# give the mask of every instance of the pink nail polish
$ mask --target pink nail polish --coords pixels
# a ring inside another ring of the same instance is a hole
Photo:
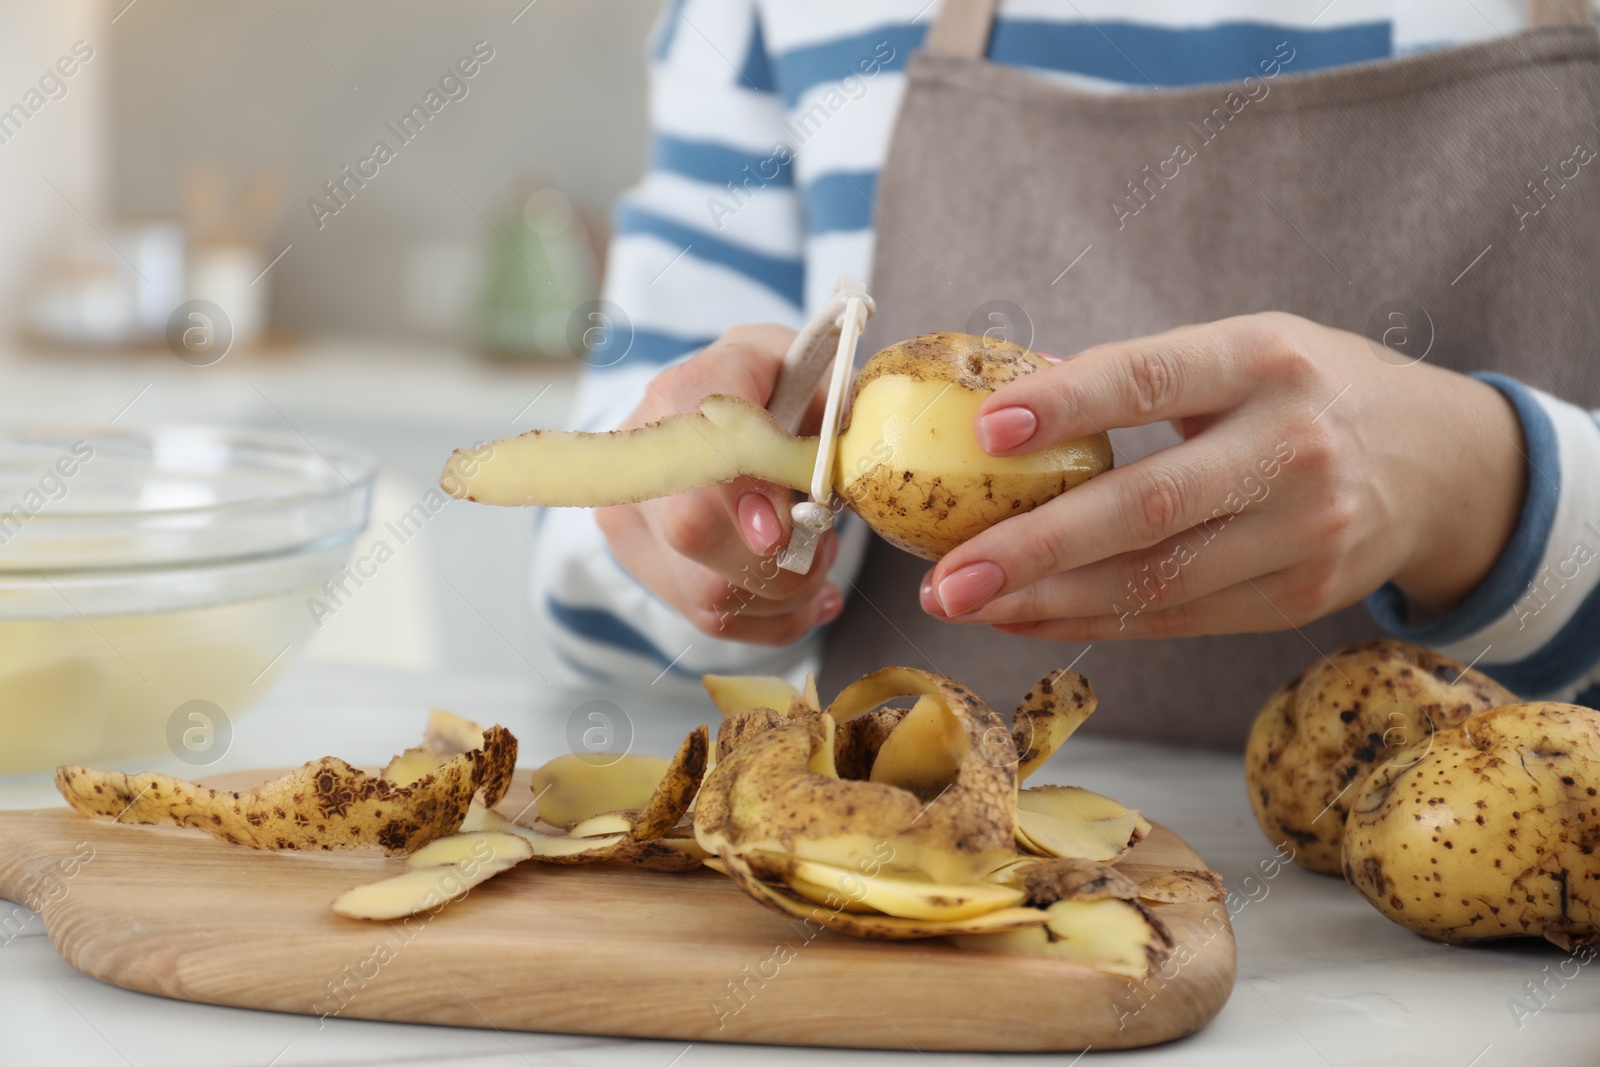
[[[1057,356],[1041,352],[1035,353],[1053,364],[1058,364],[1064,361],[1062,357]]]
[[[1032,411],[1023,407],[1006,407],[984,414],[977,422],[977,435],[980,443],[987,453],[994,454],[1010,451],[1022,445],[1033,437],[1038,427],[1038,419]]]
[[[937,586],[937,597],[946,614],[953,617],[975,610],[999,592],[1005,581],[1004,571],[996,564],[988,561],[981,561],[963,567],[944,578]]]
[[[841,614],[844,606],[841,596],[835,591],[830,591],[823,596],[817,619],[817,625],[824,625],[832,622]]]
[[[747,492],[739,498],[737,508],[739,520],[748,546],[757,553],[768,554],[776,548],[782,536],[782,529],[770,501],[761,493]]]

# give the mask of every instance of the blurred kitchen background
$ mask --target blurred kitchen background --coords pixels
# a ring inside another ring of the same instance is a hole
[[[646,143],[645,46],[661,0],[229,0],[0,0],[0,378],[0,421],[144,424],[174,421],[244,425],[364,446],[382,461],[367,542],[424,497],[451,448],[564,420],[578,369],[566,329],[573,309],[595,295],[610,203],[641,171]],[[450,503],[315,635],[309,659],[406,668],[537,674],[541,652],[529,633],[526,582],[532,520],[527,513]],[[380,139],[393,155],[373,158]]]

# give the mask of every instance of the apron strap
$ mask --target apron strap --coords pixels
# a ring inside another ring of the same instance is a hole
[[[1594,14],[1591,0],[1527,0],[1528,23],[1532,27],[1566,25],[1593,26]]]
[[[986,53],[988,41],[999,0],[942,0],[936,19],[925,40],[923,50],[931,54],[972,58],[983,58]]]
[[[943,0],[934,23],[925,39],[924,50],[935,55],[982,58],[985,54],[999,0]],[[1528,23],[1532,27],[1567,25],[1592,26],[1595,19],[1591,0],[1527,0]]]

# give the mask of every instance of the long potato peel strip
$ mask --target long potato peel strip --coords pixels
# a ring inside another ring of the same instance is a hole
[[[633,503],[680,493],[748,476],[805,492],[809,485],[819,440],[814,437],[796,438],[784,431],[762,407],[734,398],[715,394],[702,400],[698,412],[677,414],[636,429],[595,433],[570,431],[535,430],[472,449],[457,450],[446,463],[439,485],[452,496],[490,505],[596,507]]]
[[[268,850],[335,850],[377,845],[392,853],[406,853],[458,830],[477,794],[489,805],[499,802],[507,789],[516,757],[516,739],[501,726],[483,731],[480,746],[445,759],[432,773],[404,786],[367,773],[333,756],[310,762],[287,775],[243,792],[221,791],[154,772],[134,774],[63,765],[56,773],[56,786],[71,807],[85,816],[132,824],[171,825],[197,829],[225,841]]]

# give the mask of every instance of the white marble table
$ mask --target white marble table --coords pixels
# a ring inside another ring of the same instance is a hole
[[[1138,1052],[1087,1056],[1082,1062],[1219,1065],[1349,1064],[1443,1067],[1600,1064],[1600,974],[1586,967],[1560,984],[1561,953],[1540,944],[1458,950],[1432,945],[1389,923],[1342,883],[1286,866],[1270,879],[1272,851],[1248,811],[1237,757],[1080,738],[1042,774],[1048,780],[1074,782],[1121,798],[1184,835],[1240,895],[1235,920],[1240,975],[1230,1003],[1205,1031],[1185,1041]],[[35,917],[10,941],[0,940],[0,1065],[126,1064],[136,1067],[309,1067],[317,1065],[456,1064],[484,1067],[543,1064],[697,1067],[710,1064],[979,1064],[1010,1057],[709,1045],[473,1030],[291,1016],[170,1001],[111,987],[79,975],[60,960]],[[292,764],[325,752],[375,764],[414,738],[428,706],[438,705],[509,726],[522,740],[525,763],[564,751],[565,718],[588,694],[561,693],[534,680],[395,671],[305,663],[294,669],[263,705],[239,720],[231,752],[213,771]],[[702,713],[698,708],[620,697],[636,725],[638,750],[665,752]],[[56,800],[47,781],[0,779],[0,807],[44,806]],[[1019,1062],[1071,1064],[1075,1056],[1019,1058]],[[1543,1007],[1529,993],[1529,982],[1544,982]],[[181,885],[174,884],[174,906],[182,907]]]

